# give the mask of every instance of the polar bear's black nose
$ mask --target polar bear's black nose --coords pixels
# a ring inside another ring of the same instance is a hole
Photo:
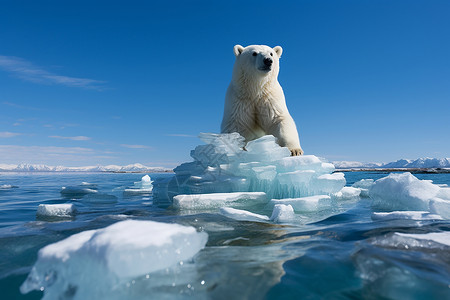
[[[267,66],[271,66],[273,62],[274,61],[270,58],[265,58],[264,60],[264,64]]]

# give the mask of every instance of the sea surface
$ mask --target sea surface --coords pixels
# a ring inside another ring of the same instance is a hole
[[[43,247],[85,230],[102,228],[124,219],[149,220],[190,225],[208,233],[209,237],[206,248],[200,251],[190,264],[196,268],[195,275],[185,288],[175,287],[165,287],[162,294],[168,298],[241,299],[450,299],[450,247],[432,242],[421,243],[395,242],[394,235],[400,233],[409,234],[441,233],[450,231],[450,220],[372,220],[373,209],[369,198],[363,198],[348,205],[344,210],[311,224],[303,225],[286,225],[232,220],[215,213],[196,213],[192,215],[153,205],[151,194],[131,194],[123,191],[142,178],[143,174],[80,173],[0,173],[0,185],[10,185],[15,187],[0,189],[0,299],[41,299],[44,293],[36,291],[23,295],[18,291],[36,261],[38,251]],[[52,204],[73,203],[78,211],[72,219],[48,219],[36,218],[38,204]],[[61,192],[62,187],[81,185],[84,181],[94,186],[103,194],[115,196],[101,204],[83,196],[64,196]],[[138,281],[135,288],[129,283],[130,295],[127,299],[154,299],[144,286],[159,278],[150,276],[148,281]],[[388,173],[365,172],[346,172],[347,186],[362,179],[387,177]],[[415,174],[417,178],[431,180],[436,184],[450,184],[450,174]],[[153,179],[173,174],[149,174]],[[71,299],[72,295],[66,295],[65,299]]]

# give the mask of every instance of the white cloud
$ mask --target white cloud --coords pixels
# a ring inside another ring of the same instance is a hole
[[[74,136],[70,137],[62,136],[48,136],[51,138],[63,139],[67,139],[75,141],[84,141],[91,140],[91,138],[86,136]]]
[[[121,144],[122,148],[123,147],[134,149],[150,149],[153,147],[142,145],[133,145],[125,144]]]
[[[21,135],[21,133],[5,132],[0,132],[0,138],[7,138],[14,137],[20,135]]]
[[[0,55],[0,68],[14,75],[15,76],[27,81],[44,84],[56,84],[71,87],[76,87],[100,90],[104,89],[103,84],[106,82],[92,79],[64,76],[52,73],[41,68],[21,58],[10,56],[4,56]]]

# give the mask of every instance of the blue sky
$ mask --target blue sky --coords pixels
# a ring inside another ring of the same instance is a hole
[[[0,1],[0,163],[37,163],[72,166],[140,163],[148,165],[172,167],[181,162],[190,160],[189,151],[201,142],[196,137],[199,132],[219,132],[225,93],[231,77],[234,45],[264,44],[283,47],[279,80],[285,92],[288,107],[299,128],[300,140],[306,154],[314,154],[331,160],[392,161],[401,158],[436,157],[450,157],[450,17],[450,1],[383,0],[297,1],[13,1]]]

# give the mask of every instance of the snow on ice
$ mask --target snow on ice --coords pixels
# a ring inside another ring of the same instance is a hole
[[[51,217],[64,218],[71,217],[75,214],[76,210],[73,204],[40,204],[38,207],[36,215],[39,217]]]

